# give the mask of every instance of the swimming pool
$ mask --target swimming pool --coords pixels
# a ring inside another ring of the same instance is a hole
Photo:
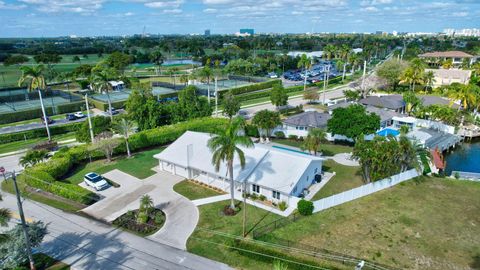
[[[310,155],[309,153],[293,149],[280,146],[275,145],[271,147],[274,148],[288,151],[302,154],[309,155]]]
[[[390,128],[386,128],[382,130],[378,132],[377,131],[377,135],[381,136],[386,137],[390,135],[395,136],[397,136],[401,133],[398,130]]]

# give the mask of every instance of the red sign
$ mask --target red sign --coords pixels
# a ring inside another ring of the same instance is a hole
[[[5,168],[4,167],[0,167],[0,173],[4,173],[5,172]]]

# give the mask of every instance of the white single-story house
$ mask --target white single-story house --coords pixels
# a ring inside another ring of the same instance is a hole
[[[292,151],[255,143],[253,148],[240,147],[244,153],[246,162],[245,167],[241,168],[239,159],[235,157],[234,164],[233,177],[235,181],[235,189],[241,191],[245,180],[247,184],[247,193],[260,195],[264,195],[266,199],[277,203],[283,201],[288,203],[291,196],[299,197],[309,187],[322,172],[322,158],[304,153],[299,153]],[[229,192],[229,179],[226,164],[222,165],[217,172],[212,164],[212,153],[207,144],[210,138],[215,135],[197,132],[187,131],[164,150],[153,157],[159,160],[159,169],[190,179],[195,179]]]
[[[453,83],[468,84],[471,76],[472,71],[470,70],[454,69],[425,69],[425,72],[433,72],[434,76],[433,87],[437,87],[445,85],[450,85]]]

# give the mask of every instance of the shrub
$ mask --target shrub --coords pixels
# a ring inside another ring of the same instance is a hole
[[[245,132],[247,136],[254,137],[258,138],[260,136],[259,133],[258,128],[256,126],[247,124],[245,127]]]
[[[155,216],[154,220],[157,225],[159,225],[163,223],[165,219],[163,214],[159,212],[155,214]]]
[[[259,196],[255,193],[252,193],[250,196],[250,197],[252,200],[256,200],[258,197]]]
[[[6,134],[0,134],[0,143],[5,143],[24,140],[25,139],[31,139],[41,137],[47,137],[46,129],[42,127],[43,128],[28,130],[28,131]],[[64,134],[70,132],[76,131],[82,123],[74,123],[70,124],[55,126],[51,126],[49,127],[51,135]]]
[[[302,199],[297,204],[297,208],[300,214],[306,216],[310,215],[313,213],[314,207],[313,202]]]
[[[93,132],[95,136],[96,135],[111,128],[111,121],[110,117],[100,116],[96,116],[91,118]],[[84,121],[81,125],[76,132],[76,137],[77,141],[82,142],[90,142],[91,140],[88,121]]]
[[[281,211],[285,211],[288,207],[287,203],[284,201],[282,201],[278,203],[278,207]]]
[[[276,137],[280,139],[284,139],[285,137],[285,133],[282,131],[277,131],[274,133],[275,137]]]
[[[262,194],[259,196],[259,200],[261,201],[265,201],[266,197]]]
[[[296,135],[289,135],[288,138],[292,140],[298,140],[298,136]]]
[[[51,151],[55,149],[57,147],[58,143],[55,141],[44,141],[46,142],[42,142],[38,143],[32,147],[32,149],[37,150],[47,150]]]

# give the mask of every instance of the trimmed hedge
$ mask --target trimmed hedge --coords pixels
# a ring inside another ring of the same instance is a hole
[[[0,143],[6,143],[24,140],[25,139],[31,139],[41,137],[47,137],[47,133],[45,128],[38,128],[40,129],[35,129],[22,132],[13,133],[7,134],[0,134]],[[66,124],[67,125],[49,126],[51,135],[62,134],[76,131],[81,126],[82,122],[76,122],[78,123]]]
[[[25,110],[6,113],[4,113],[0,114],[0,124],[4,124],[21,121],[33,119],[38,118],[39,120],[43,116],[41,108],[36,108],[38,109]],[[53,111],[51,107],[47,107],[45,108],[47,116],[48,115],[52,115]]]
[[[281,80],[277,79],[278,80],[272,80],[264,82],[257,83],[249,85],[242,86],[221,91],[219,91],[219,98],[222,98],[224,94],[230,91],[233,95],[239,95],[247,93],[271,88],[276,85],[280,85],[282,84]]]
[[[78,101],[76,102],[69,103],[58,105],[57,108],[57,113],[60,114],[74,112],[83,110],[85,107],[85,103],[82,101]]]
[[[108,106],[108,102],[104,102],[91,98],[89,98],[89,102],[96,108],[103,111],[107,111],[109,107]],[[116,101],[112,102],[112,107],[116,109],[124,107],[126,100],[121,100],[123,101]]]
[[[305,216],[312,215],[314,208],[313,202],[302,199],[303,200],[298,201],[297,206],[298,211],[301,215]]]
[[[29,186],[43,190],[71,200],[85,204],[92,204],[97,198],[95,194],[76,185],[59,181],[62,178],[71,170],[74,165],[84,162],[90,158],[95,159],[103,158],[104,154],[99,151],[88,151],[89,144],[85,144],[69,148],[65,148],[59,151],[49,160],[43,163],[40,163],[26,170],[23,176],[26,182]],[[142,131],[133,135],[129,139],[130,149],[133,151],[144,148],[168,144],[172,142],[188,130],[214,133],[225,128],[228,120],[219,118],[200,118],[189,121],[161,127],[154,129]],[[122,154],[126,153],[125,144],[121,143],[114,151],[115,154]],[[43,182],[37,179],[52,183],[50,184]]]

